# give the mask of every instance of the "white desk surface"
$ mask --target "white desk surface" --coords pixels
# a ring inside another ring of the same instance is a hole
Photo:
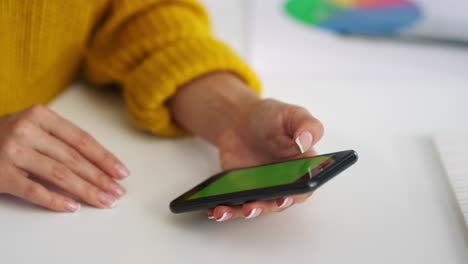
[[[168,203],[179,194],[219,169],[215,150],[200,140],[192,139],[171,140],[158,138],[138,131],[127,120],[122,101],[117,94],[78,86],[72,87],[50,106],[57,111],[87,130],[124,161],[132,169],[132,175],[123,183],[129,194],[112,210],[102,210],[86,207],[76,214],[51,213],[10,197],[0,196],[0,263],[31,263],[37,260],[53,263],[134,263],[184,263],[189,260],[193,263],[223,263],[258,262],[283,263],[290,260],[299,263],[342,263],[349,260],[353,263],[468,263],[468,234],[452,195],[429,136],[441,127],[453,129],[466,129],[466,124],[458,121],[454,112],[468,112],[464,98],[457,96],[456,89],[428,93],[424,99],[419,97],[418,89],[443,85],[436,83],[412,83],[413,92],[408,92],[405,87],[375,90],[375,83],[351,83],[272,80],[265,82],[269,94],[296,103],[305,105],[323,121],[327,129],[326,135],[318,146],[320,153],[352,148],[359,152],[360,160],[356,165],[320,189],[307,203],[293,207],[285,212],[247,221],[241,219],[218,224],[199,213],[172,215],[168,209]],[[326,85],[327,89],[317,94],[307,93],[308,87]],[[283,87],[295,87],[295,92],[287,92]],[[337,100],[335,94],[343,95]]]
[[[128,195],[112,210],[102,210],[86,207],[76,214],[52,213],[8,196],[0,196],[0,263],[256,263],[439,263],[468,263],[468,234],[431,141],[431,134],[455,131],[468,131],[466,116],[468,112],[466,79],[438,80],[429,76],[422,80],[355,81],[264,76],[265,95],[305,106],[325,124],[326,135],[316,148],[322,153],[352,148],[359,152],[360,160],[351,168],[325,185],[306,203],[297,205],[281,214],[274,214],[247,221],[242,219],[220,223],[208,220],[203,213],[171,214],[168,209],[168,203],[182,192],[219,170],[216,150],[199,139],[174,140],[158,138],[134,129],[127,118],[122,101],[117,93],[92,89],[79,85],[73,86],[51,104],[52,108],[91,133],[130,167],[132,175],[122,183],[128,190]]]

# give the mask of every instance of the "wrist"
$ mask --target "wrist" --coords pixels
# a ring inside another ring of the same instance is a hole
[[[180,87],[169,104],[175,120],[183,127],[216,145],[220,136],[229,128],[233,126],[261,100],[260,96],[250,89],[242,80],[232,73],[224,72],[215,72],[200,77]]]

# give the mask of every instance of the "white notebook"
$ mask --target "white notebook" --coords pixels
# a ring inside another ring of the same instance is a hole
[[[463,135],[439,135],[435,137],[435,144],[441,158],[444,167],[447,173],[451,187],[456,197],[458,203],[468,227],[468,134]]]

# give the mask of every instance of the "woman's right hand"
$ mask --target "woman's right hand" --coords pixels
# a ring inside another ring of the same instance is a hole
[[[42,105],[35,105],[25,110],[15,113],[0,117],[0,193],[7,193],[24,199],[54,211],[71,212],[79,210],[80,205],[76,200],[48,189],[43,185],[31,179],[32,177],[51,184],[82,201],[99,208],[113,207],[117,198],[122,196],[127,192],[115,181],[125,178],[129,175],[129,170],[112,154],[87,133]]]

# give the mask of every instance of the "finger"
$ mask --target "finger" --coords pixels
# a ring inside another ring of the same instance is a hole
[[[61,141],[56,138],[51,136],[43,131],[39,128],[36,128],[33,132],[34,140],[29,143],[39,152],[50,158],[55,160],[67,166],[73,172],[90,183],[109,193],[113,194],[116,197],[122,197],[126,192],[124,188],[122,187],[101,170],[87,160],[78,152]]]
[[[313,193],[311,192],[303,194],[295,195],[294,195],[277,199],[276,198],[276,203],[279,209],[282,209],[278,211],[281,211],[290,207],[295,204],[297,204],[305,202]]]
[[[19,172],[18,169],[10,171],[12,172],[10,175],[11,179],[7,193],[29,201],[33,203],[51,210],[61,212],[77,212],[80,208],[80,204],[72,199],[65,196],[49,190],[40,184],[37,183],[24,176],[24,174]]]
[[[214,214],[214,209],[216,208],[209,208],[207,212],[207,215],[208,219],[215,219]]]
[[[309,193],[298,195],[291,196],[292,200],[293,198],[296,205],[298,203],[302,203],[304,202],[310,197],[313,195],[313,192],[309,192]]]
[[[288,197],[283,197],[275,200],[275,201],[277,208],[275,211],[279,212],[284,210],[290,207],[297,202],[297,197],[295,196],[292,196]]]
[[[129,175],[129,170],[111,153],[101,145],[90,135],[69,121],[61,117],[57,114],[43,106],[39,105],[35,105],[26,111],[27,116],[40,127],[47,132],[68,144],[79,152],[85,157],[104,171],[115,178],[122,179]]]
[[[103,191],[79,177],[64,165],[52,159],[32,150],[25,149],[21,151],[22,153],[22,157],[16,161],[15,165],[20,168],[26,171],[42,180],[46,181],[71,194],[77,197],[91,205],[100,208],[104,208],[113,207],[116,201],[113,196]]]
[[[280,210],[277,205],[275,200],[268,200],[264,201],[256,201],[248,203],[245,203],[242,207],[242,213],[245,219],[252,219],[261,215],[266,214],[270,212],[275,212],[279,210]]]
[[[213,209],[212,208],[213,212],[212,218],[218,222],[221,222],[236,218],[242,216],[242,207],[241,205],[231,206],[227,206],[221,205],[223,206],[217,206],[217,207]],[[209,214],[210,216],[210,211]]]
[[[288,112],[286,127],[289,135],[291,135],[295,142],[297,149],[298,153],[304,153],[308,151],[312,146],[318,142],[323,135],[324,129],[322,123],[317,119],[311,115],[308,111],[303,108],[295,106],[291,106],[295,109]]]
[[[309,197],[313,193],[307,193],[309,194],[298,195],[281,198],[274,200],[257,201],[243,204],[238,206],[217,206],[216,208],[212,208],[208,209],[208,219],[214,219],[219,222],[233,219],[242,217],[246,219],[252,219],[261,215],[266,214],[272,212],[281,212],[295,204],[296,200],[302,202]]]

